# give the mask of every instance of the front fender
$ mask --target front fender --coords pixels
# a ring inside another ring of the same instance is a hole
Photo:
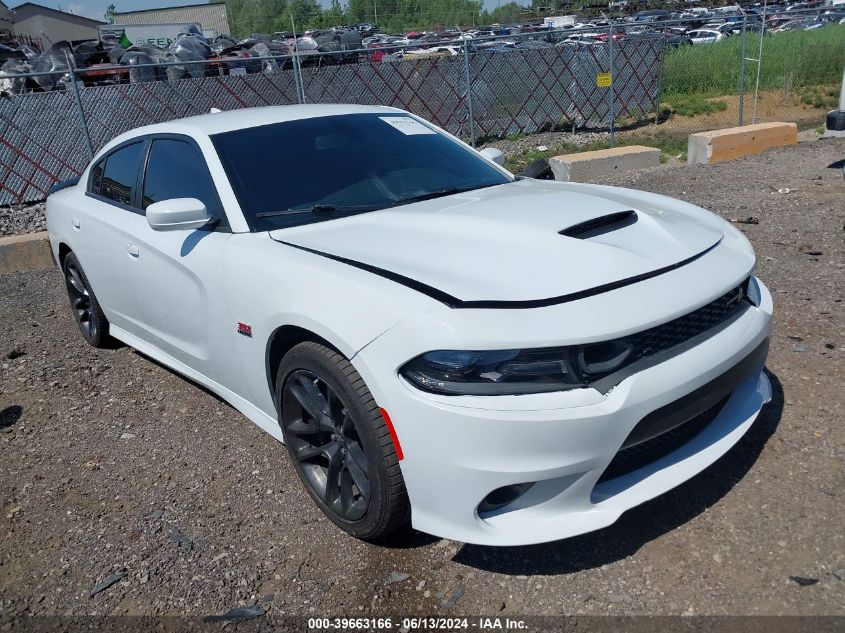
[[[233,350],[232,379],[238,383],[244,396],[269,415],[275,416],[275,406],[267,375],[267,348],[271,335],[282,326],[294,326],[306,330],[325,340],[351,360],[362,348],[405,318],[430,311],[448,309],[444,305],[411,289],[368,272],[276,242],[265,233],[235,234],[227,243],[224,267],[225,295],[228,299],[223,311],[230,323],[225,328]],[[238,334],[238,323],[248,326],[251,336]]]

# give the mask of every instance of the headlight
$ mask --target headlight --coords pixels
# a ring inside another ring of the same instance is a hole
[[[576,368],[577,358],[572,348],[561,347],[542,349],[487,351],[435,351],[423,354],[410,361],[400,369],[400,374],[415,386],[425,391],[450,395],[499,395],[536,393],[566,390],[585,386],[585,382]]]
[[[636,333],[610,340],[569,346],[515,350],[467,351],[444,350],[428,352],[414,358],[400,368],[400,376],[423,391],[447,395],[508,395],[550,392],[592,387],[606,393],[635,368],[639,371],[661,360],[660,354],[706,333],[743,310],[746,299],[759,302],[760,293],[755,280],[746,280],[708,304],[675,319]]]

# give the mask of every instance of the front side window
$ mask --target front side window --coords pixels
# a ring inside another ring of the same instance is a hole
[[[512,179],[476,153],[436,130],[407,115],[386,112],[321,117],[284,122],[221,133],[211,137],[235,192],[246,220],[252,231],[271,230],[337,218],[346,215],[377,210],[441,196],[508,183]]]
[[[145,211],[150,204],[174,198],[195,198],[204,203],[210,214],[219,215],[221,211],[216,190],[205,160],[196,148],[188,142],[172,139],[154,139],[151,146],[143,186],[142,207]]]
[[[90,193],[100,195],[100,191],[103,173],[105,166],[106,159],[103,158],[92,168],[90,184]]]
[[[121,148],[108,155],[102,168],[102,175],[99,179],[99,190],[91,190],[96,194],[124,205],[131,206],[133,197],[134,189],[143,157],[144,143],[140,141]],[[97,171],[103,163],[101,160],[94,172],[94,186],[98,185],[97,180],[99,175]]]

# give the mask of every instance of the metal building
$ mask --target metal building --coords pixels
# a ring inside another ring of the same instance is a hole
[[[14,31],[16,35],[41,41],[45,48],[56,42],[64,40],[73,43],[88,40],[98,39],[97,27],[105,23],[104,22],[54,9],[30,2],[12,8],[12,16],[14,23]]]
[[[123,12],[115,12],[114,17],[114,25],[143,24],[182,23],[199,23],[203,30],[213,30],[219,35],[230,34],[225,2],[210,2],[210,3]]]
[[[0,33],[4,32],[13,33],[14,30],[12,14],[4,2],[0,1]]]

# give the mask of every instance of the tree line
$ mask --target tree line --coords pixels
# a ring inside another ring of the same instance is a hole
[[[229,24],[234,36],[245,37],[253,33],[270,33],[292,30],[291,17],[298,31],[362,23],[377,23],[383,32],[398,33],[415,29],[446,28],[464,26],[517,23],[565,9],[572,3],[559,0],[534,0],[524,7],[516,2],[505,2],[491,11],[485,9],[481,0],[348,0],[344,5],[338,0],[332,0],[329,6],[322,8],[317,0],[225,0]]]

